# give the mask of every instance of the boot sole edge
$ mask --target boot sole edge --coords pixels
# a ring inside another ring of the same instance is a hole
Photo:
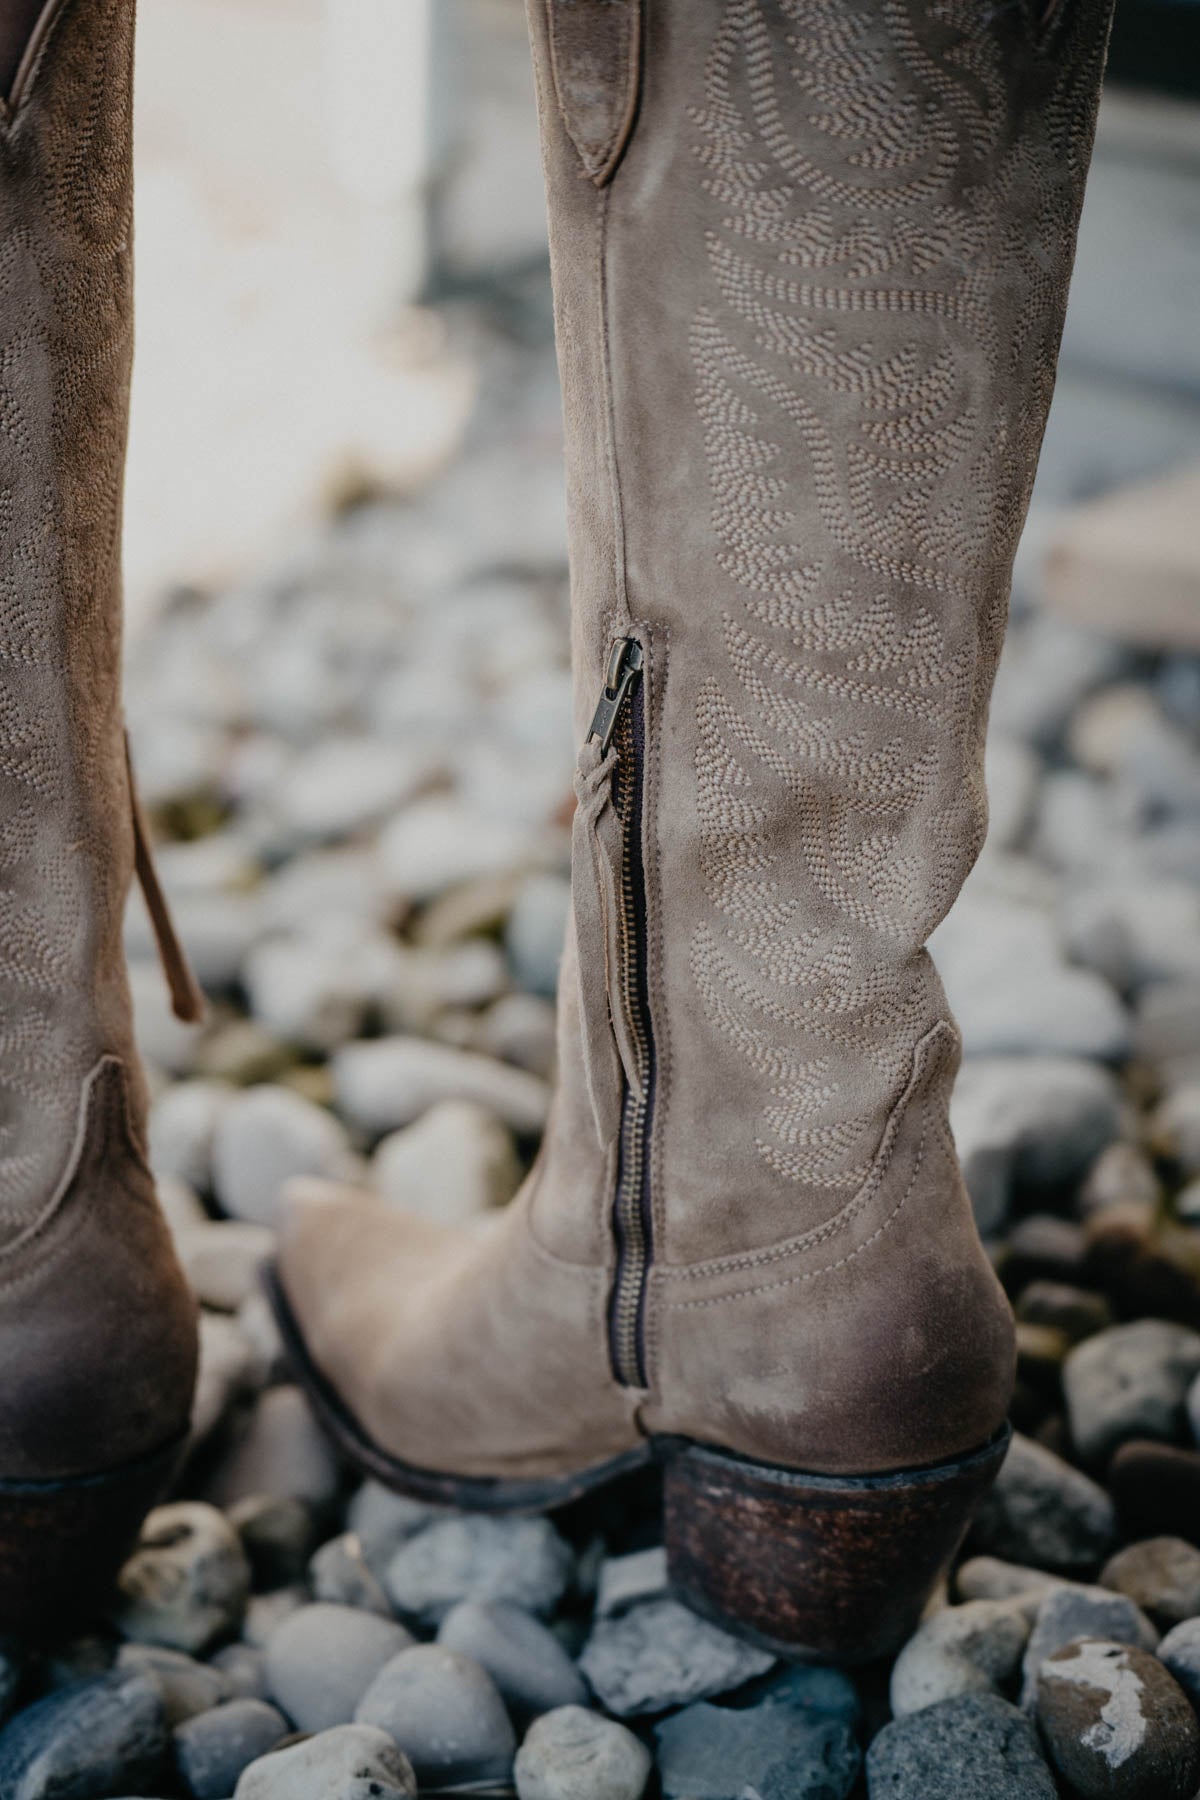
[[[540,1513],[558,1510],[623,1476],[656,1462],[663,1466],[665,1535],[670,1589],[698,1614],[775,1654],[793,1659],[865,1663],[886,1655],[911,1634],[931,1593],[950,1567],[979,1502],[999,1471],[1012,1434],[1009,1426],[966,1453],[917,1468],[858,1475],[825,1475],[772,1465],[682,1437],[658,1436],[616,1457],[563,1476],[531,1478],[453,1476],[406,1463],[375,1445],[310,1358],[276,1269],[268,1264],[261,1276],[290,1362],[323,1428],[351,1463],[388,1487],[419,1501],[490,1513]]]
[[[145,1516],[167,1490],[181,1462],[187,1440],[186,1431],[158,1449],[115,1468],[65,1477],[0,1479],[0,1632],[12,1632],[34,1641],[52,1637],[66,1625],[101,1616],[111,1595],[112,1579],[133,1548]]]

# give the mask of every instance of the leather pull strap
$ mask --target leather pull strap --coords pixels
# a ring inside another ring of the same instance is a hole
[[[154,863],[148,826],[135,782],[129,743],[126,735],[125,748],[135,847],[135,870],[147,908],[171,998],[173,1011],[180,1020],[190,1023],[201,1022],[205,1013],[204,997],[196,981],[176,932]]]
[[[630,139],[637,108],[641,60],[642,0],[546,0],[551,66],[559,108],[568,134],[590,179],[600,188],[611,178]]]

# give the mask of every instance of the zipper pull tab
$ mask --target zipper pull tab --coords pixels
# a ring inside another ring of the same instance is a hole
[[[640,644],[633,638],[619,638],[614,641],[610,653],[603,689],[586,740],[600,739],[600,755],[605,755],[609,750],[623,704],[643,669],[643,652]]]

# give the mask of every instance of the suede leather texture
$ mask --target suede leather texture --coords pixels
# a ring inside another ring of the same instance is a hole
[[[89,1475],[136,1461],[179,1438],[186,1428],[195,1373],[195,1304],[177,1263],[133,1125],[126,1073],[117,1058],[105,1057],[84,1084],[80,1099],[78,1147],[62,1186],[27,1232],[0,1251],[0,1363],[7,1377],[0,1401],[0,1480],[37,1480]]]
[[[195,1317],[142,1156],[144,1100],[132,1034],[121,932],[135,849],[121,710],[120,523],[132,329],[131,0],[53,0],[41,15],[10,103],[0,109],[0,418],[0,668],[0,1351],[6,1376],[0,1399],[0,1478],[40,1479],[102,1470],[158,1449],[187,1426],[195,1356]]]
[[[1070,0],[1043,26],[1033,5],[921,0],[645,0],[633,121],[596,180],[594,106],[563,80],[564,28],[593,37],[594,67],[610,54],[616,9],[531,0],[566,428],[577,730],[582,745],[614,635],[642,641],[646,738],[643,820],[650,1011],[657,1054],[646,1390],[623,1389],[627,1415],[596,1399],[594,1462],[626,1432],[683,1434],[789,1468],[861,1474],[929,1463],[975,1448],[1003,1424],[1014,1369],[1011,1315],[976,1233],[947,1126],[959,1038],[924,943],[959,891],[985,836],[984,737],[1011,576],[1051,395],[1109,23],[1109,0]],[[348,1202],[336,1284],[305,1268],[318,1234],[284,1242],[283,1279],[352,1412],[369,1403],[397,1457],[450,1472],[507,1474],[510,1442],[525,1474],[578,1468],[581,1399],[604,1386],[605,1348],[593,1285],[612,1276],[611,1213],[622,1024],[611,978],[605,776],[592,747],[579,758],[572,934],[560,998],[561,1088],[540,1162],[490,1256],[489,1309],[534,1252],[555,1258],[558,1332],[531,1338],[526,1307],[514,1295],[506,1336],[493,1310],[478,1341],[479,1249],[448,1236],[428,1261],[418,1226],[388,1226],[389,1245],[412,1236],[412,1260],[391,1263],[397,1323],[360,1321],[354,1300],[378,1257],[379,1216]],[[409,1329],[424,1283],[490,1360],[446,1358],[440,1419]],[[558,1445],[546,1433],[543,1363],[554,1361],[562,1388]]]

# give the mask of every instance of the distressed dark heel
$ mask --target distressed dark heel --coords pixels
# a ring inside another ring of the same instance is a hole
[[[948,1568],[976,1508],[1002,1464],[1011,1433],[1007,1429],[983,1447],[958,1459],[911,1471],[860,1477],[812,1475],[757,1463],[694,1444],[668,1449],[664,1474],[665,1533],[671,1586],[692,1609],[786,1657],[857,1664],[889,1654],[911,1634],[935,1585]]]
[[[42,1482],[0,1481],[0,1630],[35,1639],[50,1638],[67,1623],[77,1625],[100,1614],[110,1597],[113,1578],[132,1548],[145,1515],[167,1489],[178,1464],[182,1446],[178,1440],[164,1450],[114,1470],[91,1476]]]

